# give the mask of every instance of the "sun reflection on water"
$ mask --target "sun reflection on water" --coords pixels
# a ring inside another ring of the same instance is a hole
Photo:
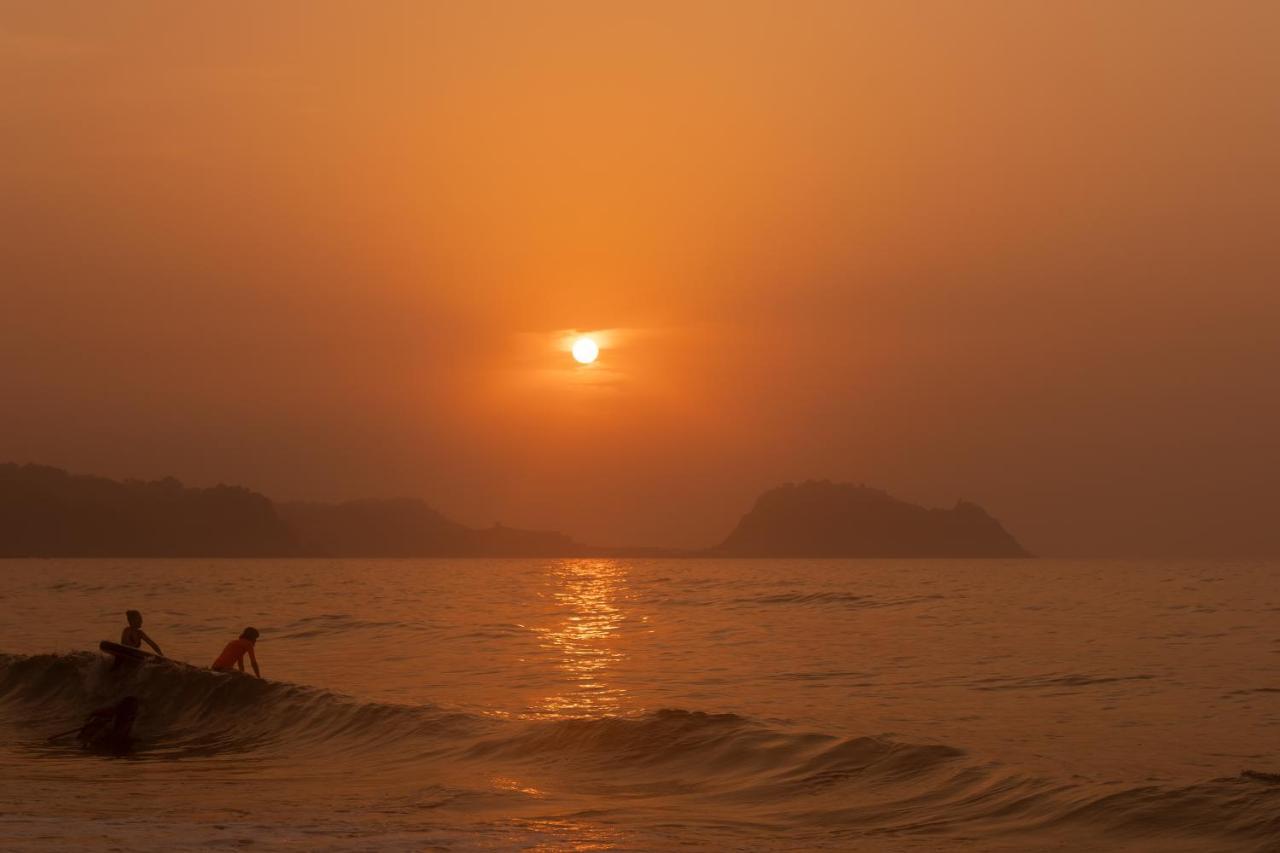
[[[539,789],[525,784],[520,781],[510,777],[500,776],[496,776],[491,779],[491,784],[495,789],[523,794],[533,798],[544,798],[547,794]]]
[[[617,647],[618,631],[627,618],[619,605],[627,595],[627,571],[624,563],[614,560],[574,560],[556,562],[549,577],[554,601],[568,613],[561,624],[539,630],[541,647],[554,655],[557,667],[565,673],[571,683],[568,689],[544,699],[535,710],[534,717],[556,718],[611,715],[623,711],[626,689],[610,684],[609,673],[625,656]]]
[[[584,853],[617,849],[621,834],[615,829],[572,819],[545,818],[520,821],[523,826],[536,832],[568,837],[563,840],[540,843],[524,848],[531,853],[564,853],[568,851],[575,853]]]

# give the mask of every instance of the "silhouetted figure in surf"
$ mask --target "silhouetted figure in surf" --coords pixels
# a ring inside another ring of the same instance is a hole
[[[141,648],[143,642],[147,643],[157,655],[163,655],[160,648],[141,628],[143,620],[142,615],[139,610],[126,610],[127,626],[122,630],[120,644],[132,648]]]
[[[142,630],[142,615],[138,610],[126,610],[127,625],[122,629],[120,644],[130,648],[140,649],[143,642],[147,643],[158,655],[162,656],[161,648]],[[116,657],[110,670],[115,671],[137,661],[129,661],[121,657]]]
[[[213,664],[211,668],[218,671],[231,671],[234,666],[238,666],[240,672],[244,672],[244,658],[247,653],[256,676],[262,678],[254,650],[259,633],[254,627],[247,627],[241,634],[239,638],[228,643],[221,654]]]
[[[127,696],[114,705],[98,709],[92,712],[78,733],[77,738],[83,748],[89,750],[109,751],[117,754],[127,752],[131,749],[132,743],[131,731],[137,716],[138,708],[138,700],[133,696]]]

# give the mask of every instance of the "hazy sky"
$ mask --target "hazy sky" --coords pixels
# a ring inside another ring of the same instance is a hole
[[[241,483],[283,499],[420,495],[462,522],[560,528],[587,542],[704,545],[719,540],[764,487],[814,476],[864,482],[933,506],[967,498],[988,507],[1032,550],[1046,554],[1280,554],[1280,4],[1273,2],[498,2],[125,4],[0,0],[0,461],[40,462],[98,474]],[[569,331],[602,332],[598,365],[577,369],[561,345]]]

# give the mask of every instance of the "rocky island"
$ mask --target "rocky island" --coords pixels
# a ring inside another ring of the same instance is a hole
[[[1029,557],[1028,553],[997,521],[976,504],[960,501],[951,509],[930,509],[902,501],[883,491],[860,485],[810,481],[799,484],[788,484],[766,491],[721,544],[711,550],[714,555],[745,557]]]

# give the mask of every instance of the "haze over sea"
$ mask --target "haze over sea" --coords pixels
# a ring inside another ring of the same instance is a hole
[[[7,849],[198,849],[252,845],[252,849],[493,849],[584,850],[711,849],[1006,850],[1279,850],[1280,836],[1280,606],[1275,563],[1045,561],[696,560],[15,560],[0,567],[0,847]],[[259,656],[267,681],[156,664],[113,676],[95,648],[99,639],[115,639],[131,606],[169,656],[202,667],[247,623],[262,629]],[[142,698],[136,755],[100,757],[44,739],[126,692]]]

